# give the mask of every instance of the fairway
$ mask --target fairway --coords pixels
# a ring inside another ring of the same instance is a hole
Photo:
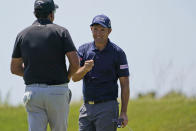
[[[128,111],[129,122],[128,126],[132,128],[133,131],[196,131],[196,99],[190,99],[180,96],[174,96],[166,98],[162,99],[144,98],[130,101]],[[23,106],[17,107],[0,107],[0,131],[26,131],[28,130],[25,110]],[[79,109],[82,102],[77,102],[79,103],[72,102],[70,110],[68,127],[68,131],[78,131],[78,121]],[[127,127],[123,129],[118,129],[118,131],[129,131]]]

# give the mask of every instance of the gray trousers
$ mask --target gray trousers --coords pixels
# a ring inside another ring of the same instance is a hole
[[[59,85],[51,85],[37,84],[33,84],[31,85],[27,85],[25,91],[23,101],[25,105],[28,116],[29,131],[47,131],[48,122],[52,131],[67,131],[67,120],[69,109],[69,103],[71,99],[71,92],[69,89],[67,84]]]
[[[117,130],[116,127],[112,121],[114,120],[112,119],[116,119],[118,118],[119,106],[118,102],[114,100],[112,101],[110,101],[97,104],[83,104],[80,109],[79,122],[79,131],[115,131]]]

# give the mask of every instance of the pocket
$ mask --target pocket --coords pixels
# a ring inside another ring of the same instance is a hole
[[[117,101],[115,101],[115,107],[113,108],[116,108],[116,112],[115,110],[116,114],[116,118],[120,117],[119,116],[119,102]]]
[[[26,106],[29,102],[32,96],[32,92],[28,91],[24,93],[23,100],[24,105]]]
[[[70,89],[69,90],[69,99],[68,104],[70,104],[72,96],[72,93]]]

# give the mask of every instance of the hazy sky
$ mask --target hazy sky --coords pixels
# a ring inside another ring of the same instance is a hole
[[[67,28],[68,29],[77,48],[82,44],[93,40],[89,26],[94,16],[100,14],[106,14],[111,20],[112,28],[112,32],[110,35],[110,39],[124,50],[127,55],[131,74],[131,81],[130,85],[131,89],[131,97],[136,96],[138,92],[147,92],[153,90],[157,91],[159,95],[162,95],[171,89],[181,90],[188,95],[196,95],[196,52],[195,54],[196,46],[196,1],[194,0],[117,0],[101,0],[97,1],[93,0],[69,0],[55,0],[55,3],[59,5],[59,9],[57,9],[54,23],[58,24]],[[3,99],[9,90],[11,93],[11,102],[14,104],[21,103],[25,87],[22,78],[15,76],[10,73],[10,66],[11,56],[16,36],[22,29],[32,24],[35,19],[33,12],[33,8],[34,0],[7,1],[1,1],[0,16],[1,20],[0,29],[1,42],[0,47],[0,56],[2,59],[0,63],[0,79],[1,83],[0,90]],[[72,83],[69,84],[73,94],[73,100],[79,100],[82,96],[82,82]]]

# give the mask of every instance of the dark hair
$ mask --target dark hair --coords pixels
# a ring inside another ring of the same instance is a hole
[[[34,10],[34,14],[36,18],[48,18],[48,17],[50,13],[51,15],[52,11],[45,12],[37,10]]]

